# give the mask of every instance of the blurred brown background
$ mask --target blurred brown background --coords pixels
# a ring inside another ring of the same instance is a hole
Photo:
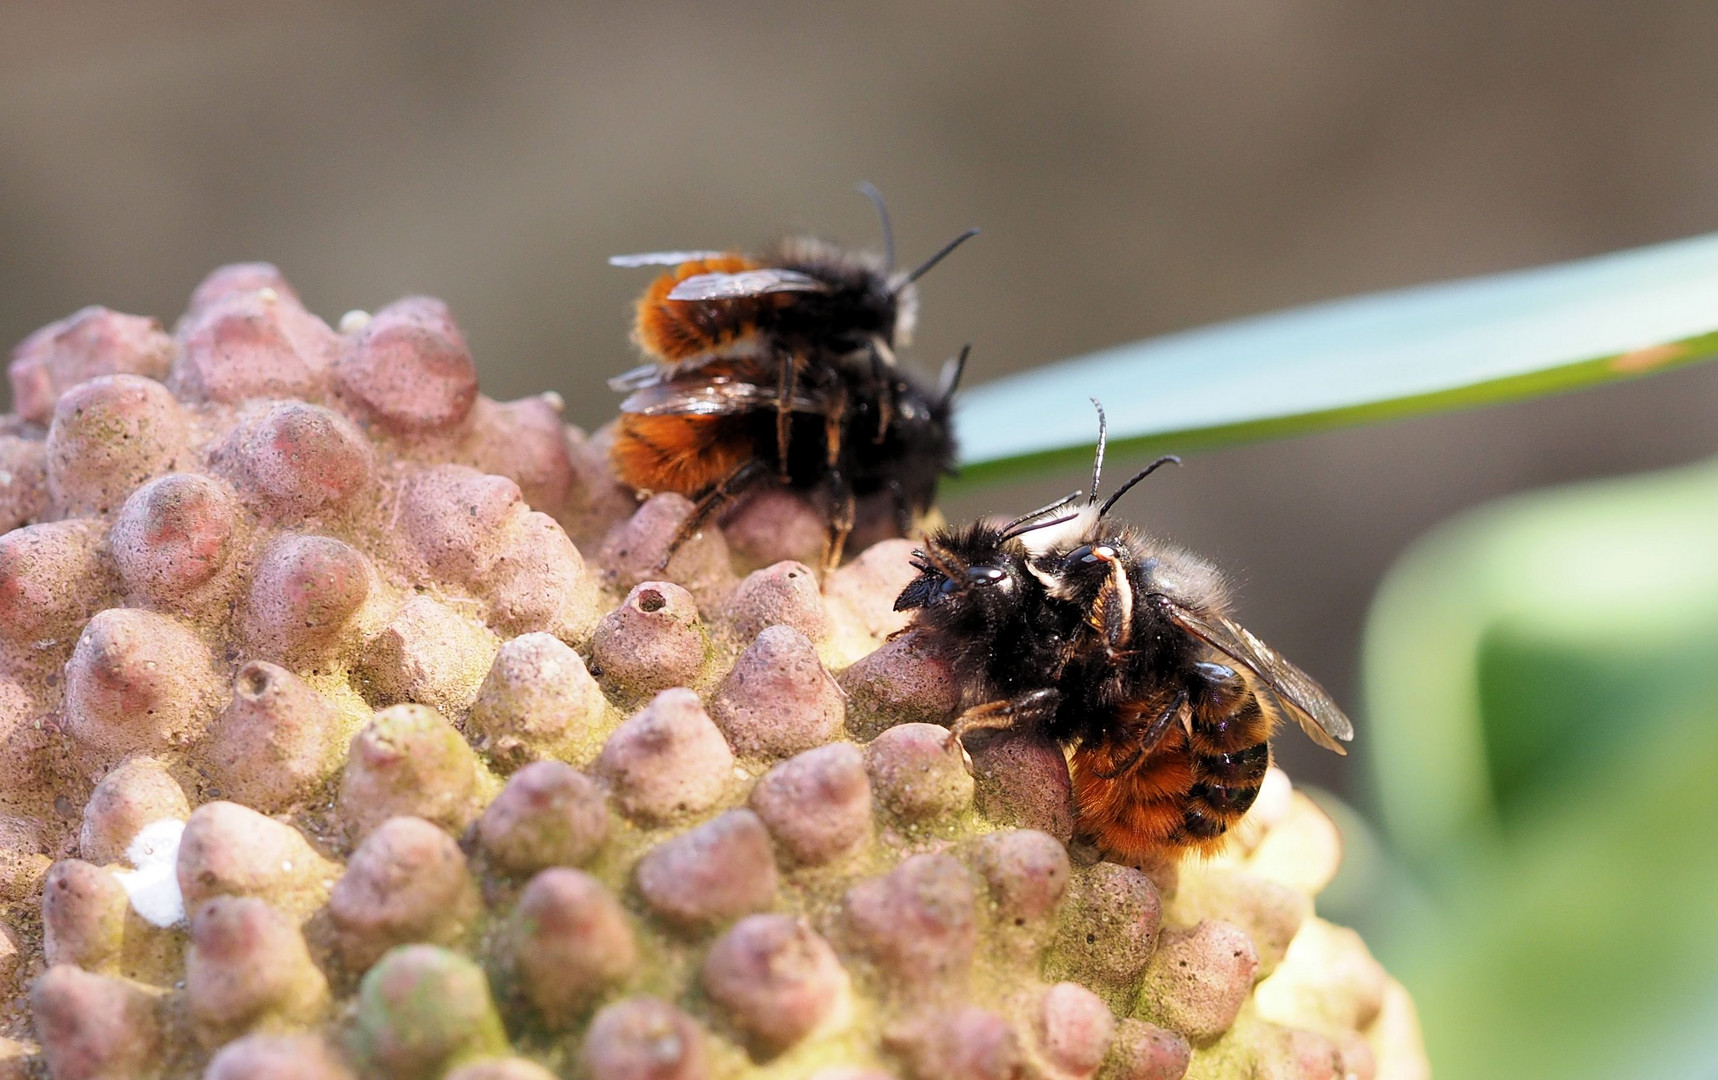
[[[405,4],[10,3],[0,9],[0,339],[10,342],[88,302],[173,319],[196,280],[222,261],[273,260],[326,319],[416,290],[445,297],[464,325],[494,397],[558,389],[577,423],[600,424],[615,404],[602,379],[629,365],[625,308],[645,277],[604,266],[609,253],[668,247],[752,245],[792,228],[872,244],[876,223],[853,183],[870,178],[889,196],[904,260],[917,258],[969,223],[986,233],[926,281],[918,356],[928,367],[971,339],[975,380],[1188,325],[1336,295],[1563,259],[1718,228],[1718,5],[1469,0],[1379,6],[1354,0],[1168,0],[1084,5],[918,4]],[[1458,508],[1522,487],[1685,462],[1718,449],[1718,366],[1574,397],[1206,455],[1150,485],[1133,516],[1216,556],[1241,579],[1244,619],[1353,703],[1356,641],[1375,580],[1411,539]],[[1024,489],[962,492],[950,515],[1019,507],[1072,485],[1064,476]],[[1281,749],[1303,772],[1353,793],[1361,772],[1286,738]]]

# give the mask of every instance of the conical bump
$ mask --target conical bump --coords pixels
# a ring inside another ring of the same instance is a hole
[[[414,942],[454,944],[475,919],[481,907],[477,889],[467,869],[465,856],[451,836],[434,824],[419,818],[403,816],[389,819],[369,834],[353,853],[345,871],[330,893],[327,911],[347,971],[364,971],[392,946]]]
[[[330,1003],[326,980],[313,962],[295,922],[257,898],[222,896],[204,902],[191,917],[191,944],[186,956],[186,1005],[202,1042],[208,1046],[218,1046],[262,1023],[301,1025],[318,1019]]]
[[[493,867],[509,875],[528,875],[553,866],[581,866],[592,859],[608,839],[610,828],[606,803],[598,786],[583,774],[559,761],[538,761],[520,769],[482,815],[476,830],[481,849]]]
[[[134,609],[113,608],[97,613],[85,627],[66,669],[66,729],[93,762],[114,763],[129,753],[158,751],[189,742],[203,733],[221,705],[222,691],[208,646],[187,626],[168,617]]]
[[[161,379],[166,375],[172,359],[172,343],[155,319],[123,314],[92,305],[34,332],[14,349],[9,369],[14,405],[20,417],[35,424],[48,424],[56,402],[67,389],[99,376],[125,374]]]
[[[373,455],[368,443],[349,420],[328,409],[299,401],[279,404],[249,423],[241,424],[217,451],[216,466],[233,478],[261,510],[274,519],[289,522],[344,509],[372,483]]]
[[[963,979],[970,966],[977,940],[976,896],[971,875],[957,859],[945,854],[912,855],[887,875],[861,882],[847,891],[841,907],[845,930],[855,948],[875,964],[887,983],[909,994],[922,994],[945,990],[949,981]]]
[[[465,957],[434,945],[404,945],[389,952],[361,981],[355,1018],[348,1039],[348,1050],[370,1073],[407,1080],[434,1080],[456,1061],[507,1052],[506,1036],[482,970]]]
[[[327,371],[340,342],[338,336],[321,320],[306,310],[284,282],[260,284],[267,276],[258,274],[257,287],[248,289],[235,277],[199,292],[202,303],[195,303],[174,332],[180,350],[169,381],[188,400],[233,403],[255,398],[316,397],[324,393]]]
[[[771,769],[753,788],[748,804],[770,831],[778,847],[790,862],[805,865],[824,865],[860,848],[872,836],[872,798],[863,752],[851,743],[838,742],[803,752]]]
[[[515,637],[501,646],[472,706],[468,719],[468,731],[478,739],[478,747],[502,767],[515,767],[538,757],[586,760],[593,756],[607,706],[603,693],[579,654],[551,634],[538,632]]]
[[[824,669],[812,642],[800,630],[784,625],[765,628],[735,662],[712,699],[711,714],[739,756],[773,760],[829,743],[841,731],[844,717],[844,696],[832,677]]]
[[[627,816],[644,824],[658,824],[705,811],[716,805],[734,781],[734,755],[693,691],[678,688],[662,691],[645,708],[620,725],[606,743],[594,769],[610,788],[619,808]]]
[[[52,503],[62,516],[104,515],[117,508],[131,491],[148,480],[189,464],[187,420],[180,405],[162,384],[136,374],[99,377],[76,386],[58,399],[47,439],[47,483]]]
[[[616,898],[596,879],[569,867],[553,867],[534,876],[521,894],[502,946],[504,961],[524,998],[554,1027],[566,1027],[576,1020],[603,992],[624,981],[638,964],[638,951],[628,917]]]
[[[176,611],[193,605],[202,588],[230,563],[239,524],[239,510],[236,499],[223,484],[200,474],[175,473],[153,480],[133,492],[121,507],[109,536],[109,546],[127,591],[145,605]]]
[[[767,914],[744,917],[714,943],[706,955],[700,973],[701,984],[729,1020],[757,1049],[757,1056],[765,1059],[800,1041],[834,1015],[848,989],[847,976],[831,946],[803,920],[784,915]]]
[[[424,705],[401,705],[383,710],[352,739],[341,784],[338,806],[350,833],[360,839],[388,819],[400,815],[418,816],[457,833],[476,820],[488,795],[489,776],[476,755],[442,715]]]
[[[591,1022],[579,1055],[588,1075],[609,1080],[707,1080],[711,1075],[704,1046],[705,1036],[695,1020],[672,1005],[655,998],[635,997],[612,1004],[599,1011]]]
[[[477,397],[477,372],[464,338],[442,301],[414,296],[394,303],[375,313],[346,343],[334,367],[340,393],[368,418],[399,434],[447,429],[465,419]]]
[[[351,724],[334,704],[297,676],[274,664],[255,660],[240,669],[234,681],[232,699],[212,727],[204,755],[211,775],[226,796],[269,813],[282,811],[310,797],[340,766],[339,754]]]
[[[96,786],[85,808],[79,846],[82,857],[100,865],[119,861],[138,833],[152,823],[168,819],[183,821],[190,816],[191,807],[183,789],[161,762],[148,756],[135,756],[125,760],[104,776]]]
[[[705,663],[709,644],[699,621],[697,605],[690,592],[670,582],[648,581],[634,586],[621,605],[599,620],[592,641],[592,656],[603,686],[617,696],[635,699],[669,688],[693,684]]]
[[[264,551],[255,570],[243,619],[244,636],[256,657],[275,660],[310,660],[329,653],[341,645],[341,636],[371,593],[373,571],[367,559],[348,544],[328,536],[284,534],[276,538]]]
[[[749,810],[732,810],[656,846],[639,861],[635,873],[636,885],[650,909],[670,924],[685,929],[707,928],[771,907],[776,899],[777,874],[768,834],[758,817]]]
[[[101,604],[108,587],[107,572],[100,555],[102,540],[98,523],[74,520],[36,525],[12,531],[0,538],[0,637],[9,643],[26,646],[74,633]]]

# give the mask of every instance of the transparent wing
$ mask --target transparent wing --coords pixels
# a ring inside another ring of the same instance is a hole
[[[1315,743],[1338,753],[1347,753],[1338,740],[1345,742],[1353,739],[1352,723],[1323,688],[1308,675],[1246,629],[1225,616],[1204,616],[1187,609],[1166,596],[1158,594],[1150,598],[1172,622],[1226,655],[1253,673]]]
[[[635,367],[606,381],[609,388],[617,392],[630,392],[660,380],[661,370],[655,363]]]
[[[825,283],[807,274],[787,269],[765,268],[729,273],[707,273],[690,276],[679,282],[667,295],[666,299],[674,301],[697,301],[735,299],[772,293],[791,292],[822,292],[827,290]]]
[[[727,253],[717,251],[703,250],[687,250],[638,253],[611,256],[607,261],[611,266],[627,268],[650,266],[676,266],[684,263],[722,257]]]
[[[688,373],[643,381],[627,388],[634,390],[621,404],[621,411],[637,415],[727,415],[766,407],[774,410],[778,397],[778,386],[773,378],[755,380],[720,369],[714,374],[702,368]],[[824,413],[829,403],[815,391],[802,388],[790,398],[789,407],[794,412]]]

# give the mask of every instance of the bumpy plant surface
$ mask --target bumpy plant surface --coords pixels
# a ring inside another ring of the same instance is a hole
[[[1014,733],[952,746],[945,732],[958,692],[891,610],[912,544],[883,539],[820,581],[821,513],[787,493],[762,493],[655,567],[690,503],[672,494],[641,500],[609,478],[602,441],[563,423],[553,394],[502,404],[479,395],[472,355],[443,304],[417,297],[329,326],[307,311],[274,267],[252,263],[216,270],[170,335],[155,321],[90,307],[20,343],[10,369],[17,411],[0,424],[0,645],[0,1077],[390,1078],[660,1080],[760,1077],[872,1080],[1426,1076],[1411,1002],[1352,933],[1317,919],[1312,899],[1337,870],[1341,843],[1330,821],[1276,770],[1227,856],[1147,871],[1072,853],[1068,776],[1061,749]]]

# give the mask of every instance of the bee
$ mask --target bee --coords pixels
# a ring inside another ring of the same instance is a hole
[[[910,340],[917,306],[915,281],[978,231],[965,231],[912,271],[896,272],[889,218],[879,196],[866,185],[883,221],[884,253],[881,257],[842,250],[815,240],[790,238],[765,257],[708,251],[663,252],[611,257],[615,266],[668,266],[638,300],[633,338],[649,362],[610,381],[611,388],[625,393],[609,456],[619,479],[640,491],[675,491],[694,499],[694,510],[669,543],[669,556],[714,513],[766,478],[797,489],[825,488],[830,502],[826,567],[838,564],[859,498],[886,493],[902,534],[931,506],[939,476],[952,470],[955,449],[949,422],[952,402],[968,353],[947,364],[938,388],[896,365],[896,351]]]
[[[1077,831],[1107,855],[1125,861],[1159,860],[1191,850],[1213,853],[1252,805],[1271,760],[1268,740],[1276,723],[1288,715],[1318,744],[1341,754],[1354,729],[1345,715],[1318,683],[1231,618],[1229,591],[1216,567],[1195,554],[1107,518],[1118,498],[1173,457],[1160,458],[1098,503],[1106,431],[1100,406],[1100,430],[1090,489],[1081,505],[1079,492],[1000,526],[985,522],[935,532],[914,558],[919,574],[898,596],[896,610],[910,611],[930,650],[950,664],[967,690],[969,707],[951,727],[954,739],[981,728],[1030,727],[1070,747]]]

